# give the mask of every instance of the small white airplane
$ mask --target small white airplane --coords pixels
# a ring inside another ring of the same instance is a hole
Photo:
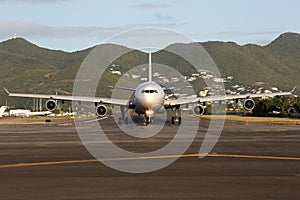
[[[123,99],[82,96],[60,95],[34,94],[10,93],[5,87],[4,89],[9,96],[18,97],[41,98],[48,99],[45,104],[46,109],[49,111],[54,111],[57,107],[57,100],[65,101],[66,100],[84,102],[91,102],[95,103],[95,111],[98,117],[105,117],[107,114],[107,108],[105,104],[117,105],[121,107],[122,117],[126,122],[124,110],[126,109],[133,109],[138,114],[144,115],[145,125],[148,125],[152,120],[156,113],[160,113],[164,109],[170,109],[178,111],[182,105],[194,104],[193,110],[194,116],[199,116],[203,114],[205,109],[204,103],[208,102],[243,99],[243,106],[247,111],[251,111],[255,107],[255,103],[252,98],[282,96],[291,95],[295,88],[294,88],[289,92],[265,93],[257,94],[248,94],[226,95],[221,95],[201,97],[189,98],[165,99],[166,95],[164,89],[158,84],[152,80],[151,51],[149,54],[149,76],[148,81],[138,85],[136,89],[123,87],[114,87],[114,89],[121,89],[134,91],[134,99]],[[173,125],[176,121],[179,125],[181,122],[181,118],[176,114],[170,119]]]
[[[46,116],[52,114],[52,112],[48,111],[39,111],[33,112],[29,110],[23,109],[14,109],[9,111],[9,116],[16,117],[23,117],[40,116]]]

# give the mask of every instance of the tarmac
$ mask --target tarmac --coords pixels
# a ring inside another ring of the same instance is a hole
[[[202,119],[194,142],[183,155],[161,155],[154,157],[133,158],[146,161],[153,159],[163,160],[169,157],[179,157],[175,162],[164,168],[148,173],[131,173],[121,172],[111,168],[98,161],[90,154],[81,141],[72,122],[31,122],[6,125],[2,124],[0,128],[0,199],[6,200],[19,199],[147,199],[299,199],[300,193],[300,125],[276,125],[264,122],[257,123],[226,121],[221,136],[212,151],[205,158],[199,159],[199,149],[209,125],[209,119]],[[168,125],[164,127],[159,135],[146,139],[134,139],[122,133],[111,117],[99,122],[110,139],[120,147],[132,152],[147,152],[156,150],[169,143],[178,129],[178,125]],[[89,126],[90,121],[82,121],[83,126]],[[150,125],[146,128],[150,129],[154,127]],[[131,158],[125,158],[128,162]]]

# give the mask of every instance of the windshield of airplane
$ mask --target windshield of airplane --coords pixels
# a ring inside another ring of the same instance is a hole
[[[142,93],[158,93],[158,91],[156,90],[142,90],[141,94]]]

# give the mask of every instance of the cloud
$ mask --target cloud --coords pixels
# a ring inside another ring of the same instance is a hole
[[[213,36],[213,39],[224,41],[233,41],[239,44],[239,45],[254,44],[261,45],[265,45],[271,42],[272,40],[272,38],[277,37],[277,36],[282,33],[280,31],[272,30],[263,30],[259,31],[255,31],[251,32],[243,31],[228,31],[218,32],[210,35]]]
[[[162,8],[166,8],[171,7],[171,5],[159,3],[138,3],[131,6],[132,7],[140,9],[149,9]]]
[[[140,24],[129,24],[121,26],[110,27],[90,26],[49,26],[40,24],[24,22],[20,21],[0,21],[0,37],[1,39],[12,37],[15,33],[17,37],[30,38],[67,38],[65,39],[74,38],[91,38],[91,37],[95,38],[104,39],[113,35],[130,29],[150,27],[173,28],[180,26],[185,25],[185,23],[162,23]]]
[[[249,32],[233,31],[225,31],[223,32],[219,32],[215,34],[218,35],[222,35],[220,36],[229,35],[240,36],[255,35],[272,35],[280,33],[277,31],[263,31]]]
[[[0,38],[7,38],[7,36],[10,36],[14,34],[17,34],[17,36],[28,38],[36,37],[45,38],[52,38],[57,37],[64,38],[73,37],[73,38],[96,35],[98,33],[105,33],[113,31],[115,28],[100,27],[96,27],[88,26],[90,27],[78,26],[48,26],[39,24],[31,23],[16,21],[0,21]]]
[[[276,31],[260,31],[256,32],[252,32],[244,33],[244,35],[270,35],[277,34],[280,32]]]
[[[156,13],[154,14],[157,19],[162,20],[170,20],[173,18],[171,16],[165,15],[158,13]]]
[[[267,39],[263,40],[259,40],[251,41],[251,43],[258,44],[259,45],[263,45],[261,46],[266,45],[272,42],[272,39],[266,40]]]
[[[37,4],[52,3],[66,2],[70,0],[0,0],[0,3],[22,3]]]

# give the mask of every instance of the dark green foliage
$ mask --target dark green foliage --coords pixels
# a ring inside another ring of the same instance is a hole
[[[273,111],[277,112],[281,114],[291,114],[296,111],[296,112],[300,112],[299,107],[300,109],[300,98],[298,97],[292,98],[284,96],[280,96],[282,97],[277,97],[270,99],[260,100],[256,99],[255,101],[256,103],[255,109],[254,107],[253,114],[256,115],[263,115],[272,114]]]
[[[295,33],[285,33],[266,46],[249,45],[241,46],[231,42],[211,42],[201,43],[214,60],[220,71],[223,77],[230,76],[234,77],[232,84],[236,84],[251,85],[260,82],[278,87],[283,90],[289,90],[295,85],[299,85],[300,69],[300,35]],[[41,48],[21,38],[16,38],[0,43],[0,87],[6,87],[10,90],[16,92],[45,93],[52,93],[68,94],[72,92],[73,82],[79,67],[92,48],[81,51],[70,53],[60,51]],[[153,54],[153,62],[162,64],[173,67],[183,75],[190,75],[196,71],[188,62],[178,56],[162,50]],[[133,67],[148,63],[148,54],[138,51],[133,51],[124,55],[115,61],[114,64],[119,65],[119,69],[123,74]],[[120,77],[107,72],[101,81],[107,85],[114,85]],[[110,96],[111,92],[109,88],[103,87],[98,91],[97,95]],[[197,92],[202,88],[203,81],[198,80],[193,82],[193,86]],[[6,96],[1,88],[0,91],[0,105],[5,103]],[[9,98],[12,104],[20,102],[20,99]],[[269,110],[269,107],[263,109]]]
[[[202,44],[212,57],[219,68],[221,74],[225,77],[230,75],[234,76],[234,82],[245,85],[251,85],[257,82],[263,82],[268,85],[276,86],[284,90],[289,90],[294,85],[299,85],[300,65],[300,35],[295,33],[285,33],[279,37],[267,46],[261,46],[250,44],[249,45],[241,46],[231,42],[207,42]]]

